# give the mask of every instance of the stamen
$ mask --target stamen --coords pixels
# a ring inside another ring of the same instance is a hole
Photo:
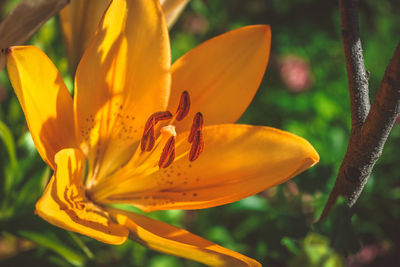
[[[141,150],[144,151],[151,151],[154,147],[156,139],[155,134],[154,128],[156,124],[160,121],[164,120],[168,120],[172,118],[172,114],[168,111],[164,111],[166,112],[157,112],[151,115],[147,121],[146,122],[141,142]]]
[[[157,112],[152,115],[153,117],[154,115],[155,123],[155,124],[159,122],[160,121],[164,120],[168,120],[172,118],[173,117],[171,113],[172,112],[166,111],[162,112]]]
[[[146,151],[148,152],[152,150],[155,144],[156,139],[155,134],[154,127],[151,127],[144,133],[142,138],[141,141],[141,149],[142,151]]]
[[[203,127],[204,121],[202,113],[198,112],[194,117],[190,133],[188,139],[189,143],[192,143],[193,139],[194,138],[197,131],[201,131]]]
[[[176,112],[176,118],[179,122],[180,121],[189,113],[190,107],[190,97],[188,92],[187,91],[183,91],[181,95],[180,101]]]
[[[172,164],[175,158],[175,136],[171,136],[166,143],[165,147],[164,147],[158,164],[159,166],[159,168],[166,168]]]
[[[146,135],[149,130],[155,126],[155,120],[153,115],[151,115],[148,120],[147,120],[144,128],[143,137]]]
[[[203,150],[204,146],[204,139],[203,134],[201,130],[197,130],[194,135],[193,141],[189,154],[189,159],[190,161],[194,161],[199,157]]]

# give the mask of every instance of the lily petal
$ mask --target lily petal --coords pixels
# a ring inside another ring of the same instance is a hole
[[[54,156],[57,151],[67,147],[77,147],[73,118],[73,104],[72,99],[61,77],[56,68],[48,57],[38,48],[31,46],[21,46],[7,49],[7,67],[10,80],[25,114],[28,126],[38,151],[42,158],[46,162],[54,169]]]
[[[193,117],[196,112],[201,112],[205,118],[205,124],[211,124],[230,123],[234,122],[240,117],[252,100],[259,86],[264,74],[269,57],[271,34],[269,26],[262,25],[244,27],[221,35],[207,41],[190,51],[175,62],[172,67],[172,74],[171,97],[168,110],[175,110],[178,105],[182,91],[187,90],[191,98],[191,108],[188,116]],[[192,120],[183,120],[181,124],[177,124],[177,131],[188,130]]]
[[[95,32],[102,16],[110,3],[110,0],[71,0],[69,5],[66,6],[60,13],[60,21],[68,56],[69,66],[72,73],[75,73],[76,68],[83,54]],[[168,27],[171,28],[174,23],[189,1],[190,0],[160,0]]]
[[[155,250],[200,262],[210,266],[261,266],[258,262],[241,254],[225,248],[218,245],[193,234],[187,231],[153,219],[134,213],[113,209],[109,209],[110,214],[116,219],[118,223],[127,227],[131,232],[130,238],[140,243],[145,246]]]
[[[89,236],[103,242],[113,244],[121,244],[125,242],[128,235],[128,231],[126,227],[113,223],[106,211],[86,199],[82,182],[85,160],[83,153],[79,150],[75,149],[64,149],[57,153],[55,157],[57,168],[55,174],[51,179],[43,195],[36,205],[36,211],[42,218],[59,227],[72,231]]]
[[[266,189],[284,182],[317,163],[319,160],[319,156],[313,147],[304,139],[290,133],[267,127],[244,125],[227,124],[204,127],[204,151],[196,161],[190,163],[186,156],[175,162],[169,167],[146,177],[139,177],[130,184],[121,184],[112,195],[102,202],[108,202],[131,203],[145,211],[172,209],[201,209],[230,203],[255,194]],[[188,143],[184,140],[182,144],[176,148],[176,154],[179,155],[190,149]],[[187,138],[187,133],[178,139]]]
[[[160,0],[168,27],[171,28],[189,1],[190,0]]]
[[[76,89],[75,100],[75,111],[77,128],[81,143],[81,147],[88,158],[90,167],[89,177],[103,177],[125,163],[132,154],[142,134],[145,123],[149,116],[156,111],[165,110],[169,96],[170,88],[170,52],[168,30],[158,1],[152,0],[114,0],[110,5],[101,22],[94,38],[82,58],[77,70],[75,85]]]
[[[69,5],[60,11],[60,22],[67,51],[70,70],[73,73],[75,73],[76,68],[83,54],[95,32],[103,15],[109,4],[110,0],[87,0],[83,1],[79,0],[71,0]]]

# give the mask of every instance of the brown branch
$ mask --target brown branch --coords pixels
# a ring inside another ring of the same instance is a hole
[[[71,1],[69,0],[37,0],[33,1],[29,0],[22,0],[14,7],[0,24],[0,49],[5,49],[11,46],[21,45],[28,41],[35,32],[49,19],[55,15]],[[0,71],[5,67],[5,58],[3,52],[0,55]],[[0,0],[3,4],[4,1]]]
[[[368,87],[368,76],[364,66],[361,45],[358,29],[357,0],[339,0],[341,12],[342,30],[343,42],[345,51],[351,103],[352,128],[346,153],[342,163],[333,189],[330,195],[327,203],[321,216],[320,221],[324,220],[339,196],[343,196],[347,199],[347,203],[349,207],[353,206],[357,200],[372,171],[373,167],[380,156],[387,138],[400,111],[400,42],[387,68],[372,106],[369,112]]]
[[[366,118],[369,111],[370,105],[369,101],[368,76],[364,63],[363,53],[361,45],[358,22],[358,0],[339,0],[340,14],[341,19],[342,39],[344,48],[350,96],[352,127],[352,131],[358,131]]]

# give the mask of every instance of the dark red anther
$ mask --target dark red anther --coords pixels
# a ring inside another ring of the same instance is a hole
[[[166,112],[157,112],[151,115],[147,121],[146,121],[145,125],[141,142],[141,147],[142,151],[151,151],[154,147],[156,139],[154,127],[160,121],[164,120],[168,120],[172,118],[172,114],[168,111],[164,111]]]
[[[202,131],[203,126],[204,122],[203,116],[202,113],[198,112],[194,117],[190,133],[188,139],[189,143],[192,143],[193,139],[194,138],[197,131]]]
[[[190,161],[194,161],[199,157],[203,150],[204,146],[204,139],[203,134],[201,130],[197,130],[192,141],[193,141],[191,147],[189,154],[189,159]]]
[[[150,127],[147,131],[146,133],[145,131],[141,140],[141,150],[144,151],[151,151],[154,147],[156,139],[155,134],[154,127]]]
[[[166,144],[163,149],[158,165],[159,165],[159,168],[166,168],[172,164],[175,158],[175,136],[171,136],[166,143]]]
[[[144,128],[143,137],[144,137],[151,128],[154,128],[155,124],[155,119],[153,115],[151,115],[148,120],[147,120]]]
[[[155,126],[158,122],[164,120],[168,120],[172,118],[172,114],[168,111],[165,111],[161,112],[157,112],[152,114],[146,122],[144,129],[144,134],[151,128]]]
[[[168,120],[172,118],[172,116],[171,112],[167,111],[163,111],[165,112],[157,112],[152,115],[153,116],[155,120],[155,124],[159,122],[159,121]]]
[[[190,97],[188,92],[187,91],[183,91],[181,95],[180,101],[176,112],[177,115],[176,118],[179,122],[180,121],[189,113],[191,101],[190,103]]]

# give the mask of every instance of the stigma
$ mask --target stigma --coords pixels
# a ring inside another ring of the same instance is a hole
[[[189,113],[191,103],[189,94],[187,91],[183,91],[176,111],[174,115],[169,111],[164,111],[153,113],[148,119],[145,124],[140,146],[142,153],[148,152],[152,153],[161,142],[163,147],[158,163],[159,168],[167,168],[174,162],[176,154],[175,151],[176,133],[175,126],[172,124],[176,121],[178,123],[186,118]],[[192,124],[187,140],[191,145],[187,155],[189,155],[188,160],[192,162],[198,159],[204,148],[204,142],[203,129],[204,119],[202,113],[197,112],[193,118]],[[166,126],[161,127],[158,136],[156,133],[159,126],[158,124],[166,124]]]

